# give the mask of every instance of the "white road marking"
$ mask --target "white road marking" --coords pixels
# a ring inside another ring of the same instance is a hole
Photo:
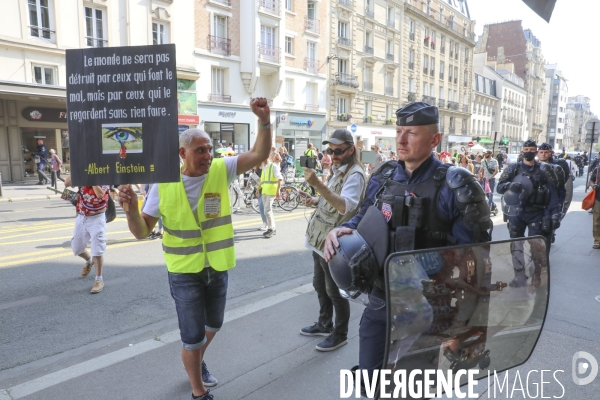
[[[0,400],[17,400],[74,378],[79,377],[142,354],[176,342],[180,340],[179,329],[167,333],[156,339],[150,339],[95,358],[66,368],[15,386],[4,390],[0,390]],[[311,285],[303,285],[296,288],[284,291],[253,303],[245,305],[225,313],[224,324],[253,313],[314,290]]]

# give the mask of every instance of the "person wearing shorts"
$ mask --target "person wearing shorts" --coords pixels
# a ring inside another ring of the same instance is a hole
[[[205,353],[212,340],[223,324],[229,275],[229,271],[236,266],[233,225],[229,197],[229,184],[241,174],[247,171],[268,157],[272,141],[270,109],[266,98],[251,99],[250,107],[258,119],[258,134],[252,149],[237,156],[213,159],[213,141],[209,134],[199,129],[189,129],[179,134],[179,155],[183,162],[180,181],[153,185],[148,195],[143,212],[138,211],[137,196],[129,185],[119,187],[119,204],[130,204],[125,213],[130,231],[138,239],[145,239],[162,216],[164,232],[162,240],[163,252],[168,273],[170,291],[175,303],[182,345],[181,357],[192,388],[192,399],[213,400],[213,396],[207,388],[218,384],[218,380],[209,372],[204,359]]]
[[[106,219],[105,214],[107,207],[110,186],[81,186],[78,192],[78,200],[76,206],[77,216],[75,222],[75,226],[71,243],[73,254],[84,259],[85,263],[81,271],[81,276],[84,277],[89,274],[93,265],[95,268],[96,275],[91,292],[93,294],[101,292],[104,286],[102,274],[103,264],[103,256],[106,249],[107,240],[106,233]],[[87,252],[86,247],[91,240],[91,254]],[[71,180],[68,176],[65,183],[67,187],[71,185]]]

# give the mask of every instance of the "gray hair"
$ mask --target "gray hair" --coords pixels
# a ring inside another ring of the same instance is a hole
[[[192,128],[193,129],[188,129],[181,133],[179,137],[179,144],[180,148],[189,148],[194,138],[205,138],[211,140],[210,136],[202,129]]]

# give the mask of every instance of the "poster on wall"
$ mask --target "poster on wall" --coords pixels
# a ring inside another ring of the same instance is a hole
[[[172,182],[180,180],[178,147],[178,110],[175,44],[163,45],[96,48],[66,50],[67,90],[67,118],[69,131],[72,185],[105,185],[112,184]]]

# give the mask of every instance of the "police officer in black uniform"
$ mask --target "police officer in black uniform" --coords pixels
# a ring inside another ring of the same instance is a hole
[[[568,165],[564,159],[558,159],[553,156],[553,148],[547,143],[542,143],[538,148],[537,156],[541,163],[546,163],[553,167],[557,177],[557,186],[559,206],[562,217],[566,213],[565,202],[567,195],[567,189],[566,185],[568,181],[571,181],[571,187],[572,185],[572,180],[575,178],[571,176]]]
[[[523,145],[523,161],[509,165],[501,175],[497,188],[497,192],[503,195],[502,201],[505,218],[508,222],[509,233],[511,238],[525,237],[525,230],[528,229],[528,236],[542,235],[546,238],[548,252],[552,241],[553,231],[560,226],[561,205],[559,203],[558,187],[559,183],[555,170],[549,164],[536,161],[537,145],[534,140],[526,140]]]
[[[354,230],[361,225],[373,225],[382,220],[383,230],[378,226],[371,226],[373,232],[390,235],[385,237],[389,247],[383,250],[383,254],[376,254],[378,260],[385,260],[385,256],[391,252],[440,247],[450,245],[490,241],[492,224],[489,208],[483,190],[473,175],[465,169],[443,164],[433,156],[432,150],[440,143],[438,108],[425,103],[415,101],[397,111],[396,141],[398,161],[389,161],[383,164],[370,180],[359,213],[348,222],[332,230],[327,237],[324,250],[325,259],[329,262],[339,249],[339,242],[344,240],[343,235],[353,236]],[[371,287],[362,289],[369,294],[369,303],[364,310],[359,331],[359,368],[372,374],[374,370],[382,368],[386,342],[387,306],[385,302],[385,287],[382,266],[380,262],[376,267],[375,280]],[[329,263],[332,274],[337,273]]]

